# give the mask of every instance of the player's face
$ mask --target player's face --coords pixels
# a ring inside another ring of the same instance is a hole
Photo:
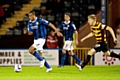
[[[69,21],[70,20],[70,16],[68,15],[64,15],[64,19],[65,21]]]
[[[35,21],[34,20],[35,15],[31,13],[29,13],[29,18],[31,21]]]
[[[93,25],[93,24],[95,20],[94,20],[90,18],[88,18],[88,21],[89,25]]]

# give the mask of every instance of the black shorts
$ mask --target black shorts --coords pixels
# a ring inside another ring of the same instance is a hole
[[[108,51],[108,47],[106,43],[104,42],[98,42],[94,47],[94,48],[96,51],[97,52],[103,51],[104,52]]]

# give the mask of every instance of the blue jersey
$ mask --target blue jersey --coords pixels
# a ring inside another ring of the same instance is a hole
[[[36,19],[36,20],[32,22],[33,21],[29,21],[28,24],[28,31],[33,33],[34,35],[34,39],[43,38],[45,39],[46,37],[47,32],[46,27],[47,26],[49,25],[49,22],[45,20],[40,18],[41,19],[37,18]]]
[[[59,29],[59,30],[63,31],[63,35],[65,36],[65,40],[73,40],[73,35],[76,30],[76,29],[75,25],[71,22],[65,23],[67,22],[63,21],[60,26]]]

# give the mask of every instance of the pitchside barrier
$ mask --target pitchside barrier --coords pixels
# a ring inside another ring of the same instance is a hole
[[[40,62],[39,64],[39,61],[28,52],[28,49],[0,49],[0,66],[13,66],[15,64],[20,64],[26,66],[39,66]],[[97,53],[93,56],[92,57],[89,63],[87,64],[90,65],[120,65],[120,61],[119,59],[105,56],[102,52],[98,52],[100,53]],[[43,55],[46,59],[50,65],[54,66],[58,66],[59,65],[59,61],[60,55],[58,54],[62,54],[58,52],[62,50],[63,49],[46,49],[43,51]],[[88,52],[91,49],[89,48],[75,48],[74,52],[80,59],[84,61],[86,59]],[[110,51],[112,51],[118,54],[120,53],[120,49],[110,49]],[[70,60],[70,64],[73,65],[76,63],[77,63],[71,56]]]
[[[91,48],[76,48],[75,47],[74,52],[79,58],[80,59],[83,61],[86,59],[88,52],[90,49]],[[71,57],[71,62],[70,60],[71,65],[75,65],[73,64],[77,63],[76,60]],[[88,65],[92,65],[92,58],[89,63],[88,64]]]
[[[120,65],[120,60],[116,58],[112,57],[105,56],[105,55],[102,51],[100,52],[99,52],[92,56],[92,57],[89,63],[87,64],[90,65]],[[85,60],[85,59],[87,56],[87,54],[90,49],[91,48],[76,48],[74,51],[74,52],[81,60]],[[110,49],[110,53],[112,51],[117,54],[120,54],[120,48],[112,48],[114,49]],[[74,65],[74,63],[78,63],[71,57],[71,65]]]

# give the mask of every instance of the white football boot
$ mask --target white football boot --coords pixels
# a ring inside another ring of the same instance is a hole
[[[43,58],[43,61],[40,61],[40,68],[44,67],[45,60]]]
[[[82,69],[80,65],[76,64],[74,65],[79,69],[77,70],[82,71]]]
[[[45,71],[48,72],[52,71],[52,68],[50,68]]]

